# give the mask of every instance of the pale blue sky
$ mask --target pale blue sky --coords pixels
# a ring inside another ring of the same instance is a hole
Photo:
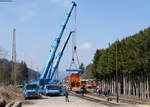
[[[28,66],[37,69],[42,70],[47,60],[49,50],[51,44],[59,30],[61,25],[64,20],[67,11],[70,5],[70,0],[13,0],[13,2],[4,3],[0,1],[0,46],[7,50],[9,53],[9,60],[11,57],[12,31],[13,28],[16,28],[17,44],[17,60],[19,61],[23,60],[27,62]],[[150,8],[149,3],[150,5],[150,0],[78,0],[77,15],[77,34],[76,40],[78,47],[78,51],[80,62],[82,62],[86,65],[91,62],[96,49],[106,48],[109,42],[111,43],[118,39],[121,39],[125,37],[136,33],[141,30],[150,26],[150,13],[149,15]],[[68,45],[68,48],[66,48],[65,52],[60,64],[60,69],[62,70],[68,67],[70,63],[72,51],[69,47],[71,47],[71,41]],[[72,16],[65,32],[58,51],[59,51],[62,46],[66,37],[74,24],[74,17]]]

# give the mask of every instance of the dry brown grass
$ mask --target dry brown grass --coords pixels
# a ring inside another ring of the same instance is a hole
[[[4,99],[8,105],[9,102],[10,104],[16,102],[16,101],[20,101],[24,103],[22,104],[33,104],[33,102],[29,100],[25,100],[23,95],[22,88],[18,88],[15,86],[11,86],[13,85],[10,86],[0,87],[0,99]]]
[[[17,100],[21,101],[25,98],[23,98],[22,89],[21,88],[17,88],[14,86],[6,86],[4,87],[0,87],[0,98],[5,100],[8,104],[10,102],[19,101]]]

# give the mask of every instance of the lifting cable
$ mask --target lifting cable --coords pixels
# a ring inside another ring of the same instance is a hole
[[[76,19],[77,15],[77,9],[75,6],[74,15],[74,31],[75,31],[72,36],[72,57],[71,62],[69,68],[69,69],[74,65],[76,69],[79,68],[80,62],[79,63],[79,58],[77,52],[76,40],[77,28],[77,23],[76,21],[77,17]],[[77,60],[77,64],[74,62],[76,61],[75,58],[75,56]]]

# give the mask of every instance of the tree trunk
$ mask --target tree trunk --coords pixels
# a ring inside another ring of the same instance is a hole
[[[120,81],[118,81],[118,94],[120,97],[121,91],[121,86],[120,88],[121,84],[120,86]]]
[[[147,97],[147,83],[146,85],[147,80],[146,82],[147,79],[144,79],[144,85],[143,83],[144,87],[144,91],[143,89],[144,93],[144,99],[148,98]]]
[[[128,81],[129,86],[128,93],[129,99],[131,96],[131,80],[129,76],[129,83]]]
[[[143,83],[140,79],[140,99],[143,99]]]
[[[112,78],[111,85],[111,92],[113,95],[113,80]]]
[[[125,97],[126,95],[126,80],[124,75],[123,77],[123,93]]]
[[[112,86],[112,93],[114,96],[114,80],[113,78],[111,84],[112,84],[111,88]]]
[[[149,90],[150,92],[149,87],[149,80],[147,76],[147,99],[149,99],[150,97],[150,93]]]
[[[114,90],[114,95],[116,95],[116,88],[115,79],[113,80],[113,84],[114,88],[113,86]]]
[[[132,86],[133,88],[133,96],[135,99],[135,81],[134,81]]]
[[[140,80],[138,76],[138,81],[136,83],[136,95],[139,100],[140,97]]]

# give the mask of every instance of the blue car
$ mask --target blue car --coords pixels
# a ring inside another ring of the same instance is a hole
[[[30,98],[39,98],[40,96],[39,92],[39,88],[37,84],[26,84],[23,89],[23,91],[25,99]]]

